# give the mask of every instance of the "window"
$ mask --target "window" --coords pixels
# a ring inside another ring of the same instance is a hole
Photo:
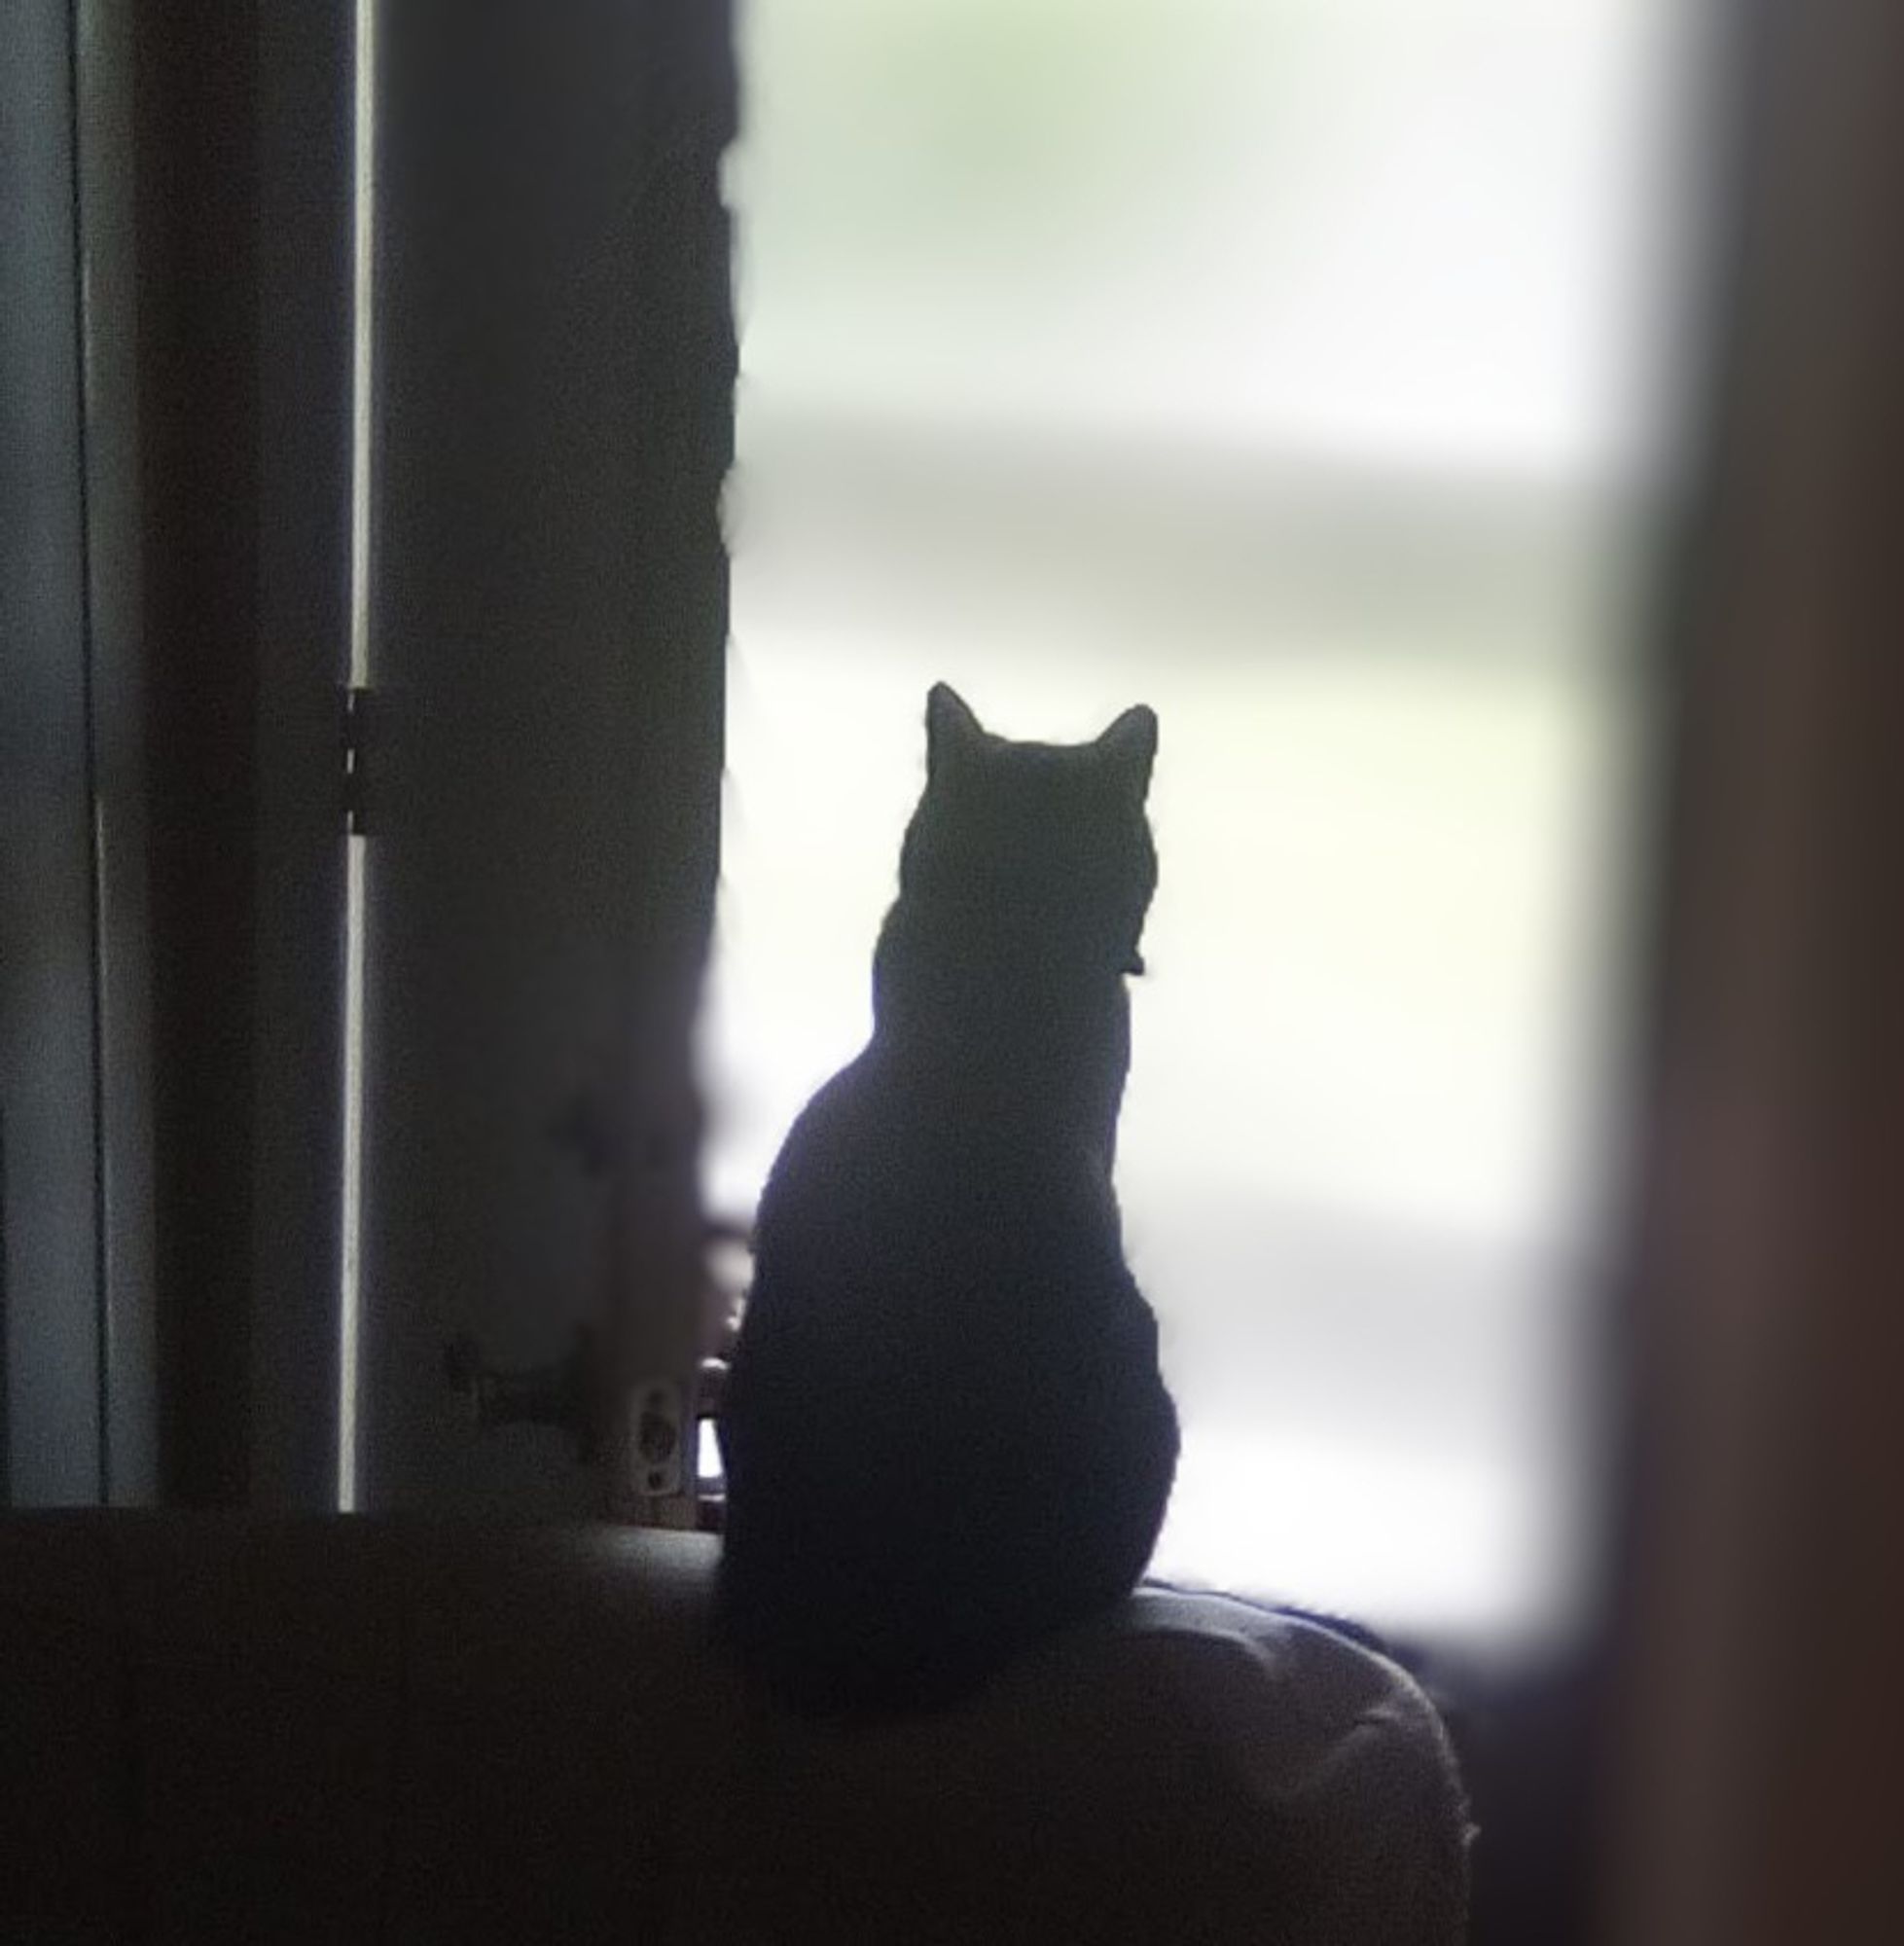
[[[871,948],[920,775],[924,690],[946,676],[1007,735],[1084,737],[1140,699],[1163,722],[1152,807],[1162,859],[1118,1162],[1132,1264],[1159,1315],[1186,1447],[1155,1572],[1299,1599],[1414,1631],[1521,1635],[1559,1624],[1574,1602],[1593,1439],[1586,1354],[1622,942],[1621,821],[1641,698],[1625,655],[1628,593],[1652,459],[1644,434],[1657,347],[1675,11],[1620,0],[1196,0],[1093,8],[1058,0],[838,0],[796,6],[748,9],[749,120],[734,162],[742,362],[723,886],[704,1048],[712,1101],[709,1202],[744,1211],[805,1096],[864,1040]]]

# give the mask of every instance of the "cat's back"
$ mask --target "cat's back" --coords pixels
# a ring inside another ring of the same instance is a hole
[[[1035,1362],[1025,1337],[1040,1314],[1030,1293],[1051,1283],[1032,1232],[1052,1220],[1057,1201],[1031,1187],[1036,1167],[1012,1136],[920,1096],[916,1077],[875,1046],[824,1084],[795,1122],[769,1175],[756,1215],[754,1275],[725,1393],[721,1428],[733,1518],[743,1499],[778,1505],[796,1486],[803,1500],[862,1499],[902,1458],[932,1454],[930,1473],[950,1484],[958,1438],[948,1426],[978,1400],[1016,1420],[1031,1409],[1020,1395]],[[1044,1290],[1048,1325],[1067,1309],[1057,1290]]]
[[[822,1086],[795,1120],[770,1171],[756,1215],[756,1246],[761,1257],[772,1259],[787,1248],[842,1247],[916,1197],[924,1167],[916,1110],[909,1116],[903,1095],[877,1047],[870,1047]]]
[[[1001,1250],[1020,1254],[1068,1210],[1073,1219],[1088,1207],[1091,1221],[1115,1220],[1107,1183],[1099,1182],[1087,1147],[1042,1119],[1003,1111],[984,1098],[950,1083],[876,1043],[821,1088],[792,1127],[772,1171],[757,1213],[756,1238],[761,1267],[864,1263],[893,1270],[995,1258]]]

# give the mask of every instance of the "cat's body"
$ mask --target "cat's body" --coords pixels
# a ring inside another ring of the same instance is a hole
[[[1156,870],[1143,810],[1156,719],[1132,710],[1095,744],[1058,748],[990,739],[943,685],[929,700],[928,786],[906,837],[899,893],[875,954],[875,1035],[865,1052],[822,1090],[794,1126],[767,1185],[756,1223],[756,1274],[723,1402],[720,1431],[729,1491],[719,1613],[730,1642],[786,1702],[825,1713],[932,1706],[963,1695],[1020,1650],[1118,1600],[1139,1577],[1156,1539],[1176,1461],[1176,1418],[1157,1367],[1155,1320],[1125,1266],[1110,1167],[1130,1044],[1127,990]]]

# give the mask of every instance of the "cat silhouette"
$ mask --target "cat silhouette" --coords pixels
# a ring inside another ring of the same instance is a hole
[[[874,1031],[866,1048],[802,1111],[772,1168],[757,1213],[753,1279],[717,1422],[728,1493],[716,1623],[734,1652],[782,1704],[808,1714],[891,1713],[953,1703],[1024,1650],[1117,1602],[1142,1574],[1162,1523],[1179,1450],[1176,1414],[1158,1368],[1156,1321],[1125,1263],[1111,1167],[1130,1053],[1129,990],[1158,867],[1144,807],[1157,744],[1156,715],[1140,705],[1084,745],[1019,742],[991,735],[943,683],[927,697],[927,780],[902,844],[898,889],[873,956]]]

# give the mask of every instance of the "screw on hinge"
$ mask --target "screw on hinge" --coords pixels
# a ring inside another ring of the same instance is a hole
[[[372,720],[372,692],[365,687],[352,685],[341,689],[340,738],[341,769],[341,803],[345,829],[350,835],[364,836],[368,830],[368,752]]]

